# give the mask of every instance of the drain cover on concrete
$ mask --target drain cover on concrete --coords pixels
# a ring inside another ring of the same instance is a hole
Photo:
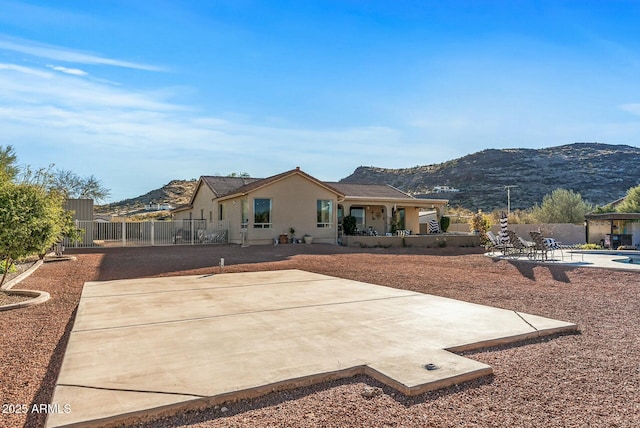
[[[85,285],[52,402],[71,410],[50,415],[46,426],[55,427],[78,423],[126,422],[145,417],[264,394],[274,389],[292,387],[365,373],[411,396],[492,373],[489,366],[450,352],[515,341],[531,337],[576,329],[575,324],[428,295],[295,270],[278,271],[96,282]]]

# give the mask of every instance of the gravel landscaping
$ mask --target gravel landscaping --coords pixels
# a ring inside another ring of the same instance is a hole
[[[3,285],[7,283],[30,268],[37,260],[37,258],[32,258],[15,264],[15,271],[11,272],[7,274]],[[19,303],[30,300],[32,297],[25,296],[8,293],[0,289],[0,306],[1,306]],[[2,273],[0,273],[0,278],[2,277]]]
[[[14,288],[48,291],[52,299],[37,306],[0,312],[1,335],[0,360],[2,408],[0,427],[43,427],[45,414],[32,411],[33,404],[49,403],[84,282],[137,277],[218,273],[220,257],[225,257],[225,272],[295,268],[387,286],[406,289],[578,323],[582,333],[548,338],[464,354],[492,366],[495,375],[416,397],[406,397],[364,375],[271,394],[254,399],[235,402],[197,412],[188,412],[146,424],[150,427],[474,427],[586,427],[640,427],[640,328],[639,273],[563,266],[544,266],[531,263],[490,259],[471,248],[389,248],[361,249],[312,244],[241,248],[237,246],[200,246],[133,248],[74,251],[75,260],[47,263]]]

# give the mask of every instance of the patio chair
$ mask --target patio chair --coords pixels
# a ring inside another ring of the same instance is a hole
[[[492,254],[494,253],[496,249],[500,251],[500,252],[504,254],[504,250],[506,246],[502,243],[500,241],[492,231],[487,231],[485,234],[487,238],[487,243],[486,241],[485,248],[486,250],[490,250]]]
[[[512,251],[509,252],[509,256],[524,256],[531,257],[532,251],[535,245],[526,241],[519,237],[515,232],[511,230],[507,230],[508,244],[512,247]]]
[[[529,233],[534,243],[533,252],[533,258],[534,260],[538,258],[538,253],[540,256],[540,260],[548,260],[548,255],[549,249],[546,243],[544,238],[540,232],[536,231],[531,231]]]
[[[556,249],[557,250],[559,250],[561,255],[561,259],[564,260],[563,246],[557,241],[555,239],[551,238],[543,238],[544,241],[547,248],[552,254],[552,258],[554,257]]]

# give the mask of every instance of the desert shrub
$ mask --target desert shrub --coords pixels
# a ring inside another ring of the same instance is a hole
[[[443,216],[440,219],[440,228],[442,232],[446,232],[449,227],[451,220],[449,217]]]
[[[544,197],[541,205],[536,205],[532,210],[531,216],[539,223],[571,223],[578,224],[583,222],[585,215],[594,208],[589,203],[583,200],[580,194],[570,190],[559,188]]]
[[[14,264],[9,261],[9,260],[6,259],[0,262],[0,274],[4,274],[7,270],[7,265],[8,267],[8,273],[14,273],[16,272],[16,268]]]
[[[490,229],[491,225],[490,218],[486,215],[479,211],[471,217],[470,222],[470,229],[471,231],[480,235],[481,245],[486,245],[488,240],[486,236],[486,232]]]
[[[581,244],[577,246],[577,248],[585,250],[595,250],[602,249],[603,247],[597,244],[593,243],[588,243],[584,244]]]
[[[357,225],[357,219],[353,216],[345,216],[343,219],[343,230],[346,236],[347,235],[354,235]]]

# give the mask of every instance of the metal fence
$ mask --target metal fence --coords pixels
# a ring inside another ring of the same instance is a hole
[[[81,231],[82,239],[75,241],[71,241],[67,238],[64,242],[65,247],[69,248],[80,247],[115,247],[148,246],[188,245],[218,243],[228,243],[228,222],[224,221],[208,224],[206,220],[145,221],[132,222],[128,221],[114,222],[80,221],[76,220],[76,228]]]

